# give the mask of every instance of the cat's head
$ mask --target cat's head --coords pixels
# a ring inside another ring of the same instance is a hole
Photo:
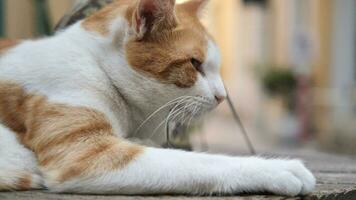
[[[126,77],[137,77],[132,82],[129,87],[136,87],[136,92],[131,92],[135,89],[131,88],[130,92],[134,93],[133,99],[138,101],[141,99],[145,104],[150,103],[156,107],[176,99],[176,103],[185,99],[193,105],[194,103],[199,104],[202,110],[210,110],[215,107],[225,99],[226,93],[220,74],[220,55],[218,47],[211,36],[202,25],[199,19],[200,13],[208,0],[191,0],[181,4],[176,4],[175,0],[138,0],[134,1],[118,0],[118,4],[127,3],[126,7],[116,12],[124,12],[124,16],[129,24],[130,30],[123,46],[125,51],[125,59],[134,75],[130,74]]]

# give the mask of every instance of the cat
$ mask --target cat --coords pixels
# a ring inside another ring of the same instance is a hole
[[[182,114],[197,117],[215,108],[226,98],[226,92],[219,73],[220,57],[218,47],[199,20],[199,16],[208,0],[191,0],[177,5],[175,0],[117,0],[101,10],[51,37],[21,42],[2,53],[0,63],[0,190],[21,190],[44,189],[57,193],[141,195],[146,194],[187,194],[196,195],[253,193],[266,192],[281,195],[292,196],[309,194],[315,188],[315,178],[300,160],[268,159],[257,157],[236,157],[189,152],[178,150],[149,147],[132,142],[128,138],[135,137],[149,139],[153,129],[169,115],[170,120],[179,121]],[[162,137],[153,138],[159,144]],[[144,128],[139,128],[148,119]]]

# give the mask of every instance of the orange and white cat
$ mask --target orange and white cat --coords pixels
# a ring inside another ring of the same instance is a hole
[[[206,1],[202,0],[191,0],[185,3],[176,5],[174,0],[118,0],[88,18],[73,25],[66,30],[52,37],[20,43],[3,53],[0,62],[0,190],[27,190],[46,187],[50,192],[97,194],[162,194],[166,193],[185,194],[228,194],[246,192],[271,192],[277,194],[294,196],[308,194],[315,188],[315,177],[297,160],[264,159],[256,157],[230,157],[148,147],[130,142],[129,138],[153,139],[158,143],[162,142],[159,136],[150,138],[151,131],[167,118],[174,121],[184,119],[181,115],[197,116],[212,109],[225,99],[226,93],[219,72],[220,59],[218,47],[199,21],[198,16]],[[150,121],[143,128],[139,128],[148,117]]]

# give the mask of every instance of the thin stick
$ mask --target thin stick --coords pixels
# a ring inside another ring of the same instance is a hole
[[[230,108],[232,112],[234,118],[236,122],[239,126],[246,142],[250,151],[250,152],[252,155],[256,155],[256,151],[251,141],[243,124],[240,117],[237,112],[229,95],[228,93],[227,98],[227,100]]]

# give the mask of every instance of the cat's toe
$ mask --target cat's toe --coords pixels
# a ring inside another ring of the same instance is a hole
[[[285,161],[276,161],[275,169],[274,174],[271,175],[271,180],[269,185],[267,186],[270,191],[276,194],[290,196],[306,195],[312,192],[315,187],[316,181],[312,173],[306,168],[302,162],[298,160]]]
[[[32,177],[31,188],[34,189],[43,189],[44,187],[44,182],[43,177],[37,174],[33,174]]]
[[[301,161],[297,160],[292,160],[288,165],[288,170],[292,173],[299,179],[302,184],[302,188],[300,192],[300,195],[306,195],[310,193],[315,189],[316,181],[315,177],[314,176],[304,165]]]
[[[274,175],[274,176],[271,180],[271,184],[268,185],[268,190],[275,194],[287,196],[295,196],[299,195],[303,187],[303,185],[301,181],[293,174],[287,171],[283,171]]]

